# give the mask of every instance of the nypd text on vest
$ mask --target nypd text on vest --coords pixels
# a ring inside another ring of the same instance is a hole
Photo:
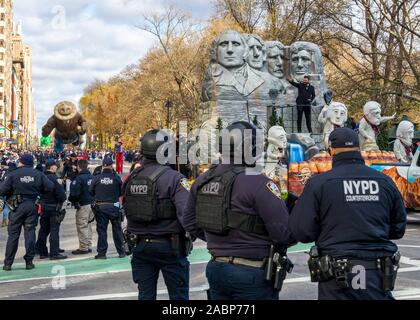
[[[220,187],[220,183],[218,182],[212,182],[206,185],[202,188],[202,192],[205,194],[211,194],[218,195],[219,193]]]
[[[131,194],[136,194],[138,195],[147,194],[148,190],[148,186],[146,185],[132,185],[131,184],[130,189]]]
[[[345,198],[347,202],[379,202],[379,192],[380,191],[378,182],[371,180],[343,180]]]
[[[24,176],[26,177],[21,177],[20,180],[20,182],[25,183],[30,183],[35,181],[34,177],[30,176]]]
[[[113,183],[113,179],[109,178],[104,178],[100,180],[100,183],[104,185],[112,185]]]

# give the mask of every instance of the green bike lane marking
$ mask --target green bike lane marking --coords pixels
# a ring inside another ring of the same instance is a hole
[[[58,275],[65,275],[60,272],[64,271],[66,276],[84,276],[107,273],[127,272],[131,271],[130,258],[128,257],[124,258],[110,257],[106,260],[95,260],[93,256],[85,259],[65,260],[51,262],[35,261],[36,268],[32,270],[25,270],[25,264],[21,263],[13,264],[11,272],[0,270],[0,283],[19,281],[39,280],[52,278]],[[194,250],[188,258],[191,264],[199,264],[208,262],[210,258],[207,248],[199,248]],[[312,244],[298,244],[288,249],[288,253],[299,252],[309,250]]]

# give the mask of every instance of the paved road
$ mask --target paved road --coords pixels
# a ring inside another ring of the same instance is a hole
[[[137,299],[137,289],[131,278],[130,265],[130,258],[119,259],[111,242],[108,254],[109,259],[105,261],[94,261],[95,252],[87,256],[79,257],[72,256],[70,251],[77,248],[77,238],[75,225],[74,210],[70,210],[62,226],[61,239],[61,247],[67,250],[69,256],[68,260],[56,262],[35,259],[36,269],[29,271],[24,270],[23,258],[24,253],[22,236],[16,262],[11,273],[0,270],[0,299],[82,299],[86,300],[107,299]],[[402,264],[394,293],[397,299],[420,299],[420,225],[414,224],[408,226],[406,236],[398,242],[403,257]],[[306,263],[309,246],[300,244],[291,249],[290,258],[295,262],[295,268],[293,272],[288,278],[280,295],[281,299],[302,299],[309,300],[317,298],[317,286],[309,281]],[[191,268],[190,284],[191,288],[191,299],[206,299],[207,282],[205,276],[205,269],[209,256],[203,242],[196,242],[194,253],[190,256]],[[0,228],[0,265],[4,255],[6,236],[6,228]],[[160,278],[158,299],[168,299],[163,281]],[[112,241],[111,230],[109,230],[109,240]],[[95,233],[94,244],[98,240]]]

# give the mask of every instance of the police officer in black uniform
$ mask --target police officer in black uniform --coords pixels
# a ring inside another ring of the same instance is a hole
[[[92,239],[92,228],[91,223],[94,219],[94,217],[91,206],[95,200],[89,192],[89,188],[92,182],[93,177],[88,168],[88,160],[80,160],[78,163],[78,175],[71,184],[69,200],[74,206],[76,210],[76,225],[79,241],[79,248],[72,251],[72,255],[81,255],[91,253]]]
[[[399,258],[397,246],[390,240],[402,238],[405,232],[406,222],[406,211],[400,194],[394,183],[389,177],[366,166],[360,153],[358,136],[353,130],[346,128],[338,128],[330,136],[330,146],[329,151],[333,158],[333,169],[326,173],[318,175],[309,180],[291,215],[290,227],[297,240],[305,243],[316,242],[310,253],[309,265],[312,281],[318,282],[318,299],[392,299],[391,290],[393,290]]]
[[[0,196],[6,196],[9,202],[13,203],[13,209],[10,213],[8,231],[8,238],[3,270],[10,271],[17,251],[21,228],[24,227],[24,231],[26,255],[24,257],[26,264],[26,269],[30,270],[34,268],[33,259],[35,255],[35,243],[36,239],[35,230],[38,219],[38,210],[37,201],[41,194],[54,190],[54,183],[47,178],[43,173],[33,169],[34,161],[33,156],[29,154],[23,154],[19,161],[19,168],[12,172],[0,186]]]
[[[257,141],[257,128],[248,122],[235,122],[227,128],[228,136],[221,139],[222,163],[212,167],[205,173],[199,176],[192,186],[184,216],[186,230],[207,241],[207,247],[213,258],[208,264],[206,274],[210,286],[209,299],[216,300],[275,300],[279,298],[279,291],[285,276],[285,270],[291,271],[292,265],[284,253],[293,240],[288,229],[289,214],[276,183],[254,170],[255,159],[251,161],[251,157],[256,157]],[[200,236],[200,230],[204,230],[205,236]],[[251,150],[248,159],[244,155]]]
[[[153,130],[146,133],[142,139],[141,148],[144,156],[141,167],[135,169],[124,184],[123,189],[124,198],[123,205],[127,217],[128,227],[128,232],[133,238],[132,274],[134,282],[138,284],[139,294],[139,300],[156,300],[159,271],[162,272],[168,291],[170,300],[189,300],[189,264],[187,256],[191,250],[192,243],[186,239],[182,221],[183,212],[189,193],[189,184],[183,175],[165,165],[158,163],[159,154],[163,156],[159,149],[164,142],[157,138],[159,131]]]
[[[113,160],[107,156],[103,161],[103,169],[100,175],[95,176],[89,188],[89,192],[95,198],[94,212],[97,224],[98,240],[97,251],[98,253],[95,257],[95,259],[106,259],[106,253],[108,248],[107,237],[107,231],[109,222],[111,222],[113,238],[115,246],[120,258],[126,257],[123,241],[124,242],[121,224],[122,221],[119,198],[121,195],[122,181],[120,177],[113,172]]]
[[[40,258],[44,259],[48,257],[48,250],[46,244],[47,238],[49,234],[50,250],[49,256],[51,260],[57,260],[66,259],[67,256],[60,254],[59,243],[59,231],[63,216],[62,206],[66,199],[65,189],[58,181],[56,173],[59,166],[54,160],[47,160],[45,164],[45,174],[49,180],[51,180],[54,184],[54,190],[46,193],[41,198],[41,207],[42,209],[40,221],[40,227],[36,244],[36,251],[40,254]]]

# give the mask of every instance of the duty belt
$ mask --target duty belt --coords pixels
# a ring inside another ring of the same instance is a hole
[[[240,265],[258,268],[263,268],[265,264],[265,260],[252,260],[243,258],[235,257],[213,257],[213,261],[224,263],[232,264],[236,265]]]
[[[348,270],[349,272],[355,266],[362,266],[367,270],[377,270],[381,268],[381,259],[371,260],[367,260],[347,259],[333,259],[332,261],[333,265],[335,265],[343,268]]]
[[[109,205],[113,205],[114,203],[103,201],[96,201],[96,205],[104,205],[108,204]]]
[[[150,243],[167,243],[172,240],[171,239],[170,237],[142,237],[138,236],[137,239],[137,243],[143,242]]]

